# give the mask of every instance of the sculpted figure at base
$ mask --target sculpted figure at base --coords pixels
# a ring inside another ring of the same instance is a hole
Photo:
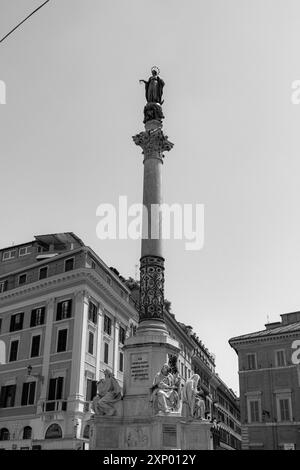
[[[114,404],[122,398],[121,388],[118,382],[115,378],[112,372],[107,369],[104,372],[105,378],[100,380],[97,384],[97,394],[94,398],[92,404],[92,408],[96,415],[102,415],[113,416],[116,412]]]
[[[183,388],[182,397],[183,404],[182,409],[182,415],[189,419],[205,419],[205,403],[200,393],[197,388],[200,377],[198,374],[193,374],[189,380],[187,380]]]
[[[166,362],[163,366],[160,372],[157,373],[154,379],[152,390],[151,401],[153,405],[155,413],[169,413],[173,411],[178,411],[180,400],[178,390],[180,386],[178,383],[178,377],[173,376],[170,372],[170,367]]]

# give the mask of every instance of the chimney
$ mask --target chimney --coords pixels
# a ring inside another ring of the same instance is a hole
[[[268,330],[276,328],[282,325],[281,322],[271,322],[273,323],[269,323],[265,324],[266,329]]]
[[[296,312],[289,313],[283,314],[281,316],[282,320],[282,324],[285,325],[291,324],[295,323],[300,322],[300,311],[298,311]]]

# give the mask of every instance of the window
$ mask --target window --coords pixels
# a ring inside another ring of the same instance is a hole
[[[83,434],[83,438],[85,439],[89,439],[90,427],[89,425],[85,425]]]
[[[94,323],[95,324],[97,324],[97,307],[94,303],[90,301],[89,304],[88,315],[88,319]]]
[[[3,261],[7,261],[7,260],[15,258],[16,254],[16,250],[9,250],[11,251],[7,251],[3,253],[3,257],[2,259]]]
[[[56,318],[57,322],[59,320],[70,318],[72,314],[72,300],[64,300],[66,301],[59,302],[57,306],[57,313]]]
[[[136,335],[137,327],[135,325],[131,324],[130,327],[130,336],[134,336]]]
[[[62,438],[62,431],[61,427],[57,424],[54,424],[50,425],[46,432],[45,437],[45,439],[58,439]]]
[[[124,371],[124,355],[121,351],[119,355],[119,371],[122,372]]]
[[[54,400],[58,400],[62,399],[64,377],[57,377],[55,378],[51,378],[49,382],[48,401]]]
[[[20,257],[23,256],[30,254],[30,246],[26,246],[28,247],[23,247],[19,249],[19,255]]]
[[[13,385],[2,386],[1,388],[0,399],[0,408],[2,408],[13,407],[15,402],[16,385],[15,384]]]
[[[41,337],[40,335],[36,335],[32,337],[31,352],[31,357],[38,357],[40,353],[40,343]]]
[[[44,324],[45,316],[45,307],[38,307],[40,308],[33,309],[31,313],[31,316],[30,327],[34,327],[39,326]]]
[[[104,332],[108,334],[109,335],[111,335],[112,322],[110,318],[106,315],[104,315]]]
[[[10,347],[9,362],[13,362],[17,360],[18,352],[19,340],[15,340],[11,341]]]
[[[0,283],[0,294],[6,291],[7,289],[8,281],[6,280],[2,281]]]
[[[25,426],[23,430],[23,438],[24,440],[29,439],[33,438],[32,437],[32,428],[29,426]]]
[[[39,280],[41,280],[47,278],[48,274],[48,266],[47,266],[40,268],[39,273]]]
[[[285,350],[277,350],[275,354],[275,362],[277,367],[282,367],[286,365]]]
[[[19,285],[21,285],[25,284],[27,280],[27,275],[25,274],[23,274],[19,276]]]
[[[97,393],[97,381],[89,379],[87,379],[86,390],[86,401],[91,402]]]
[[[15,314],[11,316],[10,328],[10,332],[22,330],[23,326],[23,322],[24,312],[16,314]]]
[[[250,414],[249,418],[250,418],[249,422],[251,423],[255,423],[260,422],[260,404],[259,400],[250,400],[249,403],[249,410]]]
[[[32,382],[27,382],[23,383],[22,393],[21,402],[21,406],[24,406],[33,405],[35,401],[35,397],[36,383],[35,381],[30,381]]]
[[[92,355],[94,354],[94,334],[91,332],[89,332],[88,350],[88,353]]]
[[[70,258],[65,261],[65,272],[66,272],[70,271],[74,269],[74,258]]]
[[[120,327],[119,330],[119,342],[122,344],[126,343],[125,342],[126,336],[126,332],[124,328],[122,327]]]
[[[252,353],[251,354],[247,354],[247,366],[248,370],[252,370],[257,368],[256,361],[256,354]]]
[[[2,318],[0,318],[0,333],[1,335],[2,323]]]
[[[58,332],[57,349],[57,353],[66,351],[67,347],[67,336],[68,330],[66,329],[60,329]]]
[[[287,421],[291,421],[291,401],[290,397],[286,397],[288,398],[280,398],[278,399],[279,411],[279,416],[278,418],[280,422]]]
[[[0,431],[0,441],[6,441],[10,440],[10,434],[8,429],[6,428],[2,428]]]
[[[108,343],[104,342],[104,361],[107,365],[108,364],[109,354],[109,347]]]

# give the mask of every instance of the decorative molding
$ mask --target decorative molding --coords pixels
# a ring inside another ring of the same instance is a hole
[[[146,256],[141,259],[140,266],[140,322],[144,320],[155,319],[164,321],[164,259],[156,256]]]
[[[129,318],[135,315],[137,319],[138,314],[135,308],[108,285],[104,279],[96,272],[88,268],[80,268],[78,269],[47,278],[44,280],[35,282],[35,283],[26,285],[23,287],[4,292],[0,297],[0,308],[5,306],[4,301],[8,303],[10,309],[14,308],[12,304],[13,301],[21,301],[26,296],[31,295],[34,297],[38,295],[43,295],[43,290],[48,289],[69,288],[69,285],[62,285],[65,283],[78,282],[86,282],[88,281],[92,283],[97,287],[101,289],[101,293],[111,300],[113,302],[118,304],[119,308],[122,307],[122,314],[127,314]],[[84,290],[86,289],[79,289],[79,292]]]
[[[145,160],[151,158],[156,158],[163,162],[163,152],[169,151],[173,148],[174,144],[169,141],[167,135],[166,137],[160,127],[153,130],[145,131],[141,132],[133,137],[134,143],[142,148],[142,152],[145,157]]]

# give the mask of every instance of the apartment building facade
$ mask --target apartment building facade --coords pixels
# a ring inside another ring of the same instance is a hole
[[[297,345],[300,349],[300,311],[281,315],[281,322],[270,323],[265,325],[266,329],[260,331],[232,338],[229,342],[238,354],[239,368],[240,396],[242,431],[242,449],[280,450],[300,450],[300,366],[294,358],[296,351],[293,346]]]
[[[123,381],[124,361],[122,349],[125,339],[137,325],[138,317],[136,309],[130,298],[130,291],[114,272],[88,247],[72,233],[41,236],[29,243],[0,251],[0,342],[5,353],[5,361],[0,366],[0,449],[80,449],[88,446],[89,432],[87,423],[90,417],[90,403],[95,391],[95,382],[102,377],[103,370],[107,368],[113,371],[121,386]]]

